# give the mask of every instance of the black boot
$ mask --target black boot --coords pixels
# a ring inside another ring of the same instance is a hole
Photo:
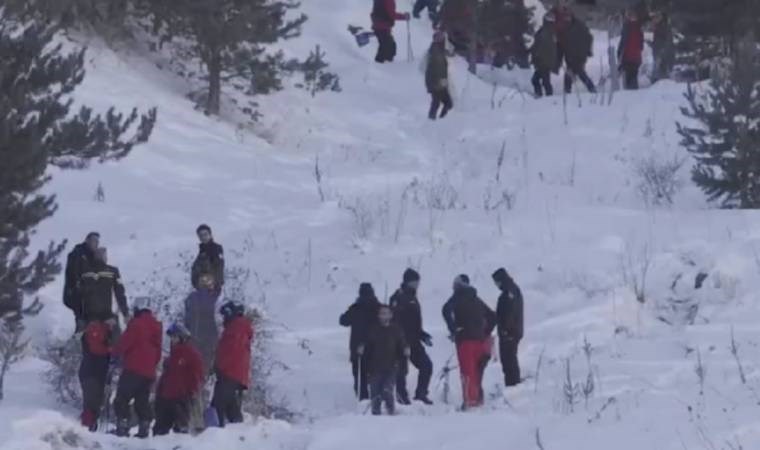
[[[117,426],[116,428],[115,435],[121,437],[129,437],[129,430],[130,428],[129,423],[129,419],[119,419],[117,422]]]
[[[139,426],[138,427],[138,432],[136,436],[137,437],[142,439],[146,438],[150,436],[150,422],[140,422]]]
[[[411,401],[409,399],[408,394],[401,393],[397,393],[397,401],[399,404],[406,405],[411,405]]]
[[[429,399],[427,395],[425,395],[417,394],[414,399],[415,401],[419,401],[425,404],[426,405],[433,405],[433,402]]]

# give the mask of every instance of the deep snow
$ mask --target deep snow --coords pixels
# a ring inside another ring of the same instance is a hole
[[[64,237],[76,242],[92,229],[100,230],[112,260],[126,278],[129,297],[138,296],[151,273],[189,285],[176,264],[180,254],[195,251],[194,227],[207,221],[228,251],[248,249],[231,260],[255,272],[249,287],[252,299],[265,303],[269,317],[284,325],[275,336],[275,353],[290,369],[276,374],[273,382],[302,418],[292,425],[270,420],[207,433],[197,439],[171,437],[138,442],[85,433],[76,425],[76,412],[55,405],[39,376],[45,366],[32,356],[11,371],[0,413],[0,445],[3,449],[124,448],[399,449],[536,448],[537,429],[544,449],[699,449],[760,448],[760,373],[757,369],[757,302],[757,213],[711,210],[688,178],[689,160],[678,174],[684,184],[672,207],[648,207],[638,194],[635,162],[652,155],[663,161],[685,156],[674,130],[684,87],[667,81],[636,93],[617,93],[609,107],[590,94],[567,96],[567,125],[561,96],[536,101],[511,88],[525,83],[524,75],[485,74],[509,86],[494,86],[467,74],[463,61],[451,62],[456,106],[448,119],[430,123],[426,118],[428,100],[419,61],[429,42],[429,23],[417,21],[411,27],[416,61],[406,62],[405,26],[395,28],[400,54],[394,65],[374,65],[374,43],[360,50],[345,29],[348,23],[367,25],[367,7],[348,0],[308,0],[302,6],[310,18],[302,38],[283,44],[286,52],[303,56],[318,42],[341,80],[344,92],[313,97],[292,89],[260,100],[264,119],[255,132],[195,112],[174,77],[158,70],[137,51],[115,52],[90,42],[88,75],[76,98],[96,107],[159,106],[159,121],[151,142],[118,164],[105,164],[80,172],[55,173],[49,189],[57,194],[61,210],[39,228],[38,244]],[[391,294],[407,264],[419,268],[423,278],[420,293],[426,327],[434,335],[434,408],[406,407],[398,417],[371,418],[352,397],[346,331],[337,326],[337,316],[350,304],[360,281],[372,282],[383,299]],[[439,313],[456,273],[469,273],[482,298],[494,305],[497,295],[489,274],[502,264],[512,272],[525,295],[527,328],[520,355],[528,380],[521,387],[502,393],[498,362],[488,367],[485,386],[490,399],[481,411],[456,413],[459,396],[455,373],[451,376],[451,405],[443,405],[437,376],[452,351]],[[41,316],[28,322],[36,345],[72,333],[70,315],[60,303],[61,280],[41,292],[47,304]],[[585,383],[588,371],[582,347],[586,338],[592,347],[593,395],[569,408],[564,399],[565,365],[569,358],[573,383]],[[678,316],[667,309],[675,297],[699,306],[694,326],[670,326],[657,319]],[[638,304],[628,280],[639,273],[647,260],[646,304]],[[728,344],[733,326],[747,380],[744,386]],[[707,371],[702,395],[696,373],[697,353]],[[702,290],[694,291],[692,281],[700,271],[710,274]],[[106,203],[91,200],[100,181],[105,188]],[[595,55],[605,54],[607,38],[598,34]],[[322,176],[323,203],[314,174],[317,160]],[[595,80],[600,76],[598,55],[589,66]],[[513,207],[495,206],[506,191]],[[504,159],[500,170],[496,164],[503,145]]]

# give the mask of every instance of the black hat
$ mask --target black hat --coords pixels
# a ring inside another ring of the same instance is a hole
[[[211,228],[206,224],[202,224],[197,227],[196,234],[200,233],[202,231],[206,231],[210,233],[211,233]]]
[[[403,283],[408,283],[420,281],[420,276],[418,272],[413,269],[409,268],[407,268],[404,273],[403,276]]]
[[[89,239],[94,237],[96,238],[100,238],[100,233],[98,232],[92,231],[94,232],[90,232],[86,235],[86,239],[84,240],[89,240]]]
[[[465,274],[459,274],[454,280],[454,285],[458,287],[466,287],[470,286],[470,281],[469,277]]]
[[[370,283],[365,282],[360,284],[359,291],[359,295],[362,297],[374,297],[375,293],[373,287]]]
[[[510,277],[506,270],[502,267],[495,271],[492,275],[493,280],[496,282],[501,282],[503,283],[508,281]]]

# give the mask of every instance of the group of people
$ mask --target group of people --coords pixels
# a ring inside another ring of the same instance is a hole
[[[113,405],[116,419],[115,434],[128,437],[132,426],[132,409],[137,419],[137,437],[146,438],[151,434],[162,435],[172,431],[184,433],[198,432],[208,425],[223,426],[227,423],[242,422],[242,396],[250,381],[251,346],[254,334],[252,319],[246,315],[245,305],[235,301],[227,301],[219,308],[223,329],[220,336],[217,325],[217,305],[224,281],[224,254],[222,246],[214,242],[211,230],[207,225],[200,225],[196,231],[200,241],[199,252],[191,268],[191,283],[194,290],[185,301],[184,316],[171,324],[166,331],[171,343],[169,354],[165,357],[159,378],[159,365],[162,359],[163,325],[156,317],[147,297],[137,297],[129,308],[124,286],[117,268],[107,264],[107,252],[100,244],[100,234],[93,232],[68,255],[64,291],[64,303],[75,315],[76,333],[81,333],[82,355],[79,372],[83,401],[83,410],[80,417],[82,425],[93,431],[97,430],[102,411],[110,402],[105,393],[117,368],[120,373]],[[212,375],[215,379],[210,405],[204,387]],[[122,333],[118,317],[113,310],[114,295],[126,328]],[[155,403],[151,405],[150,398],[155,383]]]
[[[351,328],[349,346],[355,394],[359,400],[369,400],[373,415],[381,415],[383,403],[388,414],[395,414],[395,402],[406,405],[414,400],[430,406],[429,386],[434,366],[424,347],[433,346],[432,336],[424,330],[420,302],[417,295],[421,277],[414,269],[407,269],[403,274],[401,286],[390,298],[387,306],[378,300],[371,284],[365,282],[360,285],[358,298],[339,319],[340,325]],[[501,292],[495,312],[480,298],[467,275],[459,275],[454,279],[452,296],[443,306],[442,313],[451,339],[455,344],[461,379],[463,398],[462,408],[467,409],[483,405],[482,377],[494,345],[492,334],[495,328],[498,332],[500,357],[506,386],[515,386],[521,382],[517,348],[523,336],[523,298],[519,287],[503,267],[493,273],[492,278]],[[406,380],[410,363],[419,371],[413,399],[409,397]]]

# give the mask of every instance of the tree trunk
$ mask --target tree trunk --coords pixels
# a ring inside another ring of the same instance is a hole
[[[220,111],[221,95],[221,56],[219,50],[211,50],[210,52],[208,64],[207,63],[209,74],[209,89],[206,108],[206,113],[210,115],[218,115]]]

